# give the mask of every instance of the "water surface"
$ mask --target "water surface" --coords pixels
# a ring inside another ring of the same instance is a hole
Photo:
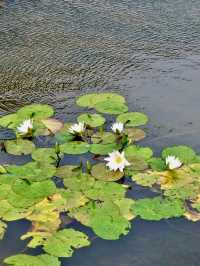
[[[8,0],[4,2],[0,0],[0,38],[0,115],[11,112],[28,103],[39,102],[52,104],[55,108],[57,117],[67,120],[73,119],[82,110],[74,105],[74,101],[77,96],[87,92],[106,91],[115,91],[124,95],[127,99],[131,111],[144,111],[150,116],[151,120],[147,129],[149,137],[142,143],[153,146],[158,154],[165,145],[178,144],[186,144],[190,145],[200,152],[199,136],[200,130],[199,104],[200,100],[200,0],[126,0],[115,1],[57,0]],[[133,222],[133,226],[130,234],[119,241],[106,241],[94,238],[92,246],[76,252],[73,258],[63,261],[63,266],[189,266],[198,266],[200,258],[199,252],[200,238],[200,224],[191,222],[181,219],[158,222],[146,222],[138,219]],[[4,241],[0,243],[0,256],[4,257],[23,250],[24,243],[18,240],[20,235],[29,228],[29,224],[22,222],[18,223],[12,222]],[[17,158],[11,158],[1,154],[0,162],[16,163]],[[75,223],[74,228],[80,228],[80,225]],[[144,193],[136,189],[135,193]]]

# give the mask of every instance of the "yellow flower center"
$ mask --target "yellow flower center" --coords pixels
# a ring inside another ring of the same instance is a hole
[[[119,164],[123,162],[123,158],[121,156],[117,156],[115,159],[115,161],[118,165]]]

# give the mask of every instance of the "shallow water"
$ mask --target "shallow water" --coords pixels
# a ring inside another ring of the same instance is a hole
[[[142,143],[154,146],[157,153],[166,145],[177,144],[187,144],[192,146],[200,152],[199,136],[200,130],[199,104],[200,98],[200,77],[199,73],[200,65],[200,0],[141,0],[99,1],[73,0],[69,1],[55,0],[28,1],[0,0],[0,30],[0,114],[5,114],[13,111],[27,103],[34,102],[50,103],[56,108],[57,116],[66,120],[71,119],[82,110],[74,106],[75,97],[86,92],[101,91],[116,91],[126,96],[130,110],[137,110],[146,112],[151,118],[148,128],[148,138]],[[133,227],[129,235],[118,241],[105,241],[95,238],[91,247],[82,249],[76,252],[73,258],[64,261],[62,266],[140,266],[198,266],[200,258],[199,251],[200,238],[199,234],[200,224],[189,222],[183,219],[174,220],[152,223],[139,220],[133,221]],[[24,246],[23,242],[18,240],[18,236],[28,229],[29,223],[11,223],[5,239],[0,245],[0,257],[8,256],[22,250]],[[1,154],[0,162],[16,162],[17,158],[8,158]],[[79,228],[78,223],[73,226]]]

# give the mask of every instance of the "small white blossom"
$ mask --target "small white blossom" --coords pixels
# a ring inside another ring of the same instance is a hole
[[[114,133],[122,133],[124,129],[124,124],[120,122],[116,122],[115,124],[114,122],[111,128]]]
[[[110,156],[103,159],[109,163],[106,164],[112,172],[113,169],[113,171],[117,171],[118,169],[122,172],[125,167],[130,165],[130,164],[126,159],[123,151],[121,154],[119,151],[114,151],[108,155]]]
[[[29,133],[33,128],[33,121],[30,119],[28,119],[24,121],[17,127],[17,131],[19,132],[19,134],[25,135]]]
[[[174,156],[167,156],[166,159],[166,164],[170,170],[176,169],[180,167],[182,164],[183,163],[179,160],[180,159]]]
[[[84,132],[85,130],[85,124],[83,122],[79,122],[79,123],[74,124],[69,128],[69,132],[72,134],[80,134]]]

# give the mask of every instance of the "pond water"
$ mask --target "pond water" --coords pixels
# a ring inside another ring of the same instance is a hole
[[[69,121],[82,111],[74,103],[76,97],[87,92],[106,91],[117,91],[126,97],[131,110],[146,112],[151,118],[148,128],[148,136],[142,144],[149,144],[159,153],[163,146],[174,144],[185,144],[190,145],[200,152],[200,118],[199,113],[200,91],[200,0],[119,0],[112,1],[60,0],[10,0],[4,1],[0,0],[0,115],[12,112],[25,104],[35,102],[49,103],[55,107],[58,117]],[[138,219],[133,221],[132,231],[127,236],[118,241],[106,241],[94,238],[92,246],[78,250],[71,259],[63,260],[63,266],[187,266],[198,266],[200,258],[199,248],[200,242],[200,223],[194,223],[181,219],[175,219],[159,222],[146,222]],[[21,251],[25,246],[23,242],[18,240],[20,235],[28,229],[30,225],[23,221],[19,223],[11,222],[4,241],[0,243],[0,257],[5,257]],[[10,158],[1,155],[0,163],[16,162],[17,158]],[[137,191],[137,186],[134,191],[141,194],[145,191]],[[75,223],[74,228],[80,228],[80,225]]]

